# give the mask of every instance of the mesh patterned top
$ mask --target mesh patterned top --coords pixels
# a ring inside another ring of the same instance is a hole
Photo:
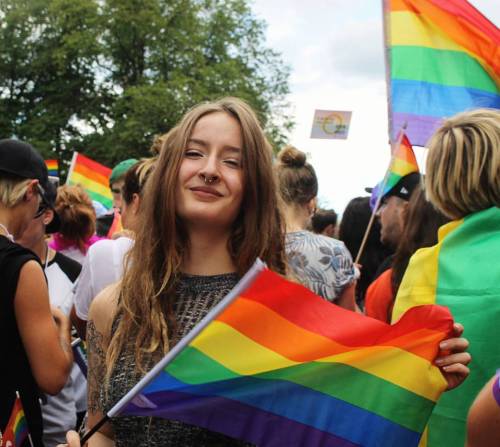
[[[115,436],[115,443],[117,447],[160,446],[178,447],[203,446],[223,447],[228,446],[250,446],[248,444],[202,428],[180,422],[152,417],[115,417],[111,421]],[[237,283],[238,279],[237,274],[225,274],[221,275],[205,276],[182,275],[176,290],[176,297],[173,308],[176,317],[177,329],[172,339],[172,346],[188,333],[216,304],[220,302]],[[101,393],[101,406],[106,412],[141,378],[134,370],[133,349],[120,355],[110,379],[108,394]]]

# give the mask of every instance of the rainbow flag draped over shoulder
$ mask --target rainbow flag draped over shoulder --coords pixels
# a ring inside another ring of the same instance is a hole
[[[98,201],[108,208],[112,207],[113,200],[109,184],[109,178],[111,174],[111,169],[77,152],[74,152],[67,178],[66,183],[71,185],[80,184],[86,191],[92,199]]]
[[[406,134],[401,134],[401,141],[394,151],[386,175],[385,186],[383,187],[384,182],[381,182],[374,187],[370,199],[370,205],[372,209],[375,207],[379,195],[384,195],[396,185],[402,177],[414,172],[419,172],[418,164],[411,144]],[[383,192],[381,193],[382,188]]]
[[[424,146],[432,134],[439,126],[443,118],[449,117],[466,110],[481,107],[500,108],[500,30],[465,0],[385,0],[387,47],[387,58],[390,69],[390,123],[392,136],[406,121],[408,125],[407,132],[414,145]]]
[[[119,414],[162,417],[196,425],[262,446],[375,446],[386,445],[417,446],[430,414],[447,383],[432,362],[438,351],[438,344],[452,329],[452,319],[447,309],[437,306],[424,306],[411,310],[394,326],[343,309],[322,299],[300,285],[288,281],[266,269],[256,273],[260,267],[254,267],[233,291],[126,396],[108,414],[109,418]]]
[[[48,173],[49,176],[58,177],[59,177],[58,164],[58,160],[54,159],[49,159],[51,160],[45,160],[45,163],[47,167]]]
[[[29,435],[27,423],[21,400],[18,394],[17,395],[8,423],[5,429],[2,433],[2,445],[16,447],[21,447],[23,443]]]
[[[438,242],[435,246],[418,250],[411,259],[403,279],[396,298],[393,314],[393,322],[414,306],[433,304],[445,305],[450,309],[455,320],[464,325],[464,334],[471,344],[469,350],[473,359],[470,370],[470,375],[464,383],[455,390],[445,393],[438,403],[430,420],[427,446],[462,446],[465,442],[466,419],[468,410],[478,392],[493,375],[500,364],[500,351],[498,347],[498,321],[500,321],[500,264],[497,257],[500,252],[500,208],[494,207],[470,215],[461,220],[450,222],[439,229]]]

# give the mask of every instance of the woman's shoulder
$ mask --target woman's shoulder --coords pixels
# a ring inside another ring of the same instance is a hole
[[[102,331],[110,332],[113,320],[116,313],[118,298],[120,287],[120,282],[117,282],[110,285],[105,288],[99,293],[96,296],[91,303],[88,315],[88,321],[92,320],[101,333],[105,333]]]

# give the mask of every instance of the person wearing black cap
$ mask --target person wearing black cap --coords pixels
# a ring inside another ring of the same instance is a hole
[[[46,281],[38,257],[32,252],[15,243],[15,239],[20,237],[33,219],[42,215],[48,204],[46,193],[49,183],[47,169],[41,156],[28,144],[12,139],[0,140],[0,282],[2,286],[0,294],[0,355],[4,362],[0,384],[0,429],[6,428],[18,391],[21,399],[33,445],[42,446],[42,423],[39,399],[39,390],[48,394],[56,394],[61,390],[67,380],[72,362],[72,354],[70,344],[70,326],[68,318],[59,310],[50,308]],[[29,445],[27,440],[23,445]]]
[[[74,284],[81,270],[81,265],[76,261],[49,247],[46,240],[46,235],[59,231],[60,220],[54,208],[57,192],[56,186],[50,183],[46,189],[47,207],[39,217],[32,219],[28,227],[16,242],[35,253],[41,261],[48,283],[50,304],[60,309],[65,315],[69,315],[73,302],[73,290]],[[77,425],[77,417],[76,400],[81,397],[86,401],[86,381],[78,366],[74,363],[71,375],[63,389],[55,396],[48,396],[42,407],[43,429],[43,441],[46,446],[53,446],[64,441],[66,432]]]

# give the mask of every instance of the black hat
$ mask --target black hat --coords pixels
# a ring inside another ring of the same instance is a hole
[[[382,199],[385,199],[391,196],[395,196],[407,201],[409,201],[412,193],[421,182],[421,176],[419,172],[413,172],[404,176],[384,195]]]
[[[51,223],[47,227],[46,232],[53,232],[58,230],[60,223],[59,217],[54,209],[55,199],[57,192],[56,187],[49,182],[48,171],[44,160],[38,152],[29,144],[18,140],[10,139],[2,139],[0,142],[0,171],[5,173],[25,179],[37,179],[41,187],[41,195],[43,200],[54,212],[54,217]]]

